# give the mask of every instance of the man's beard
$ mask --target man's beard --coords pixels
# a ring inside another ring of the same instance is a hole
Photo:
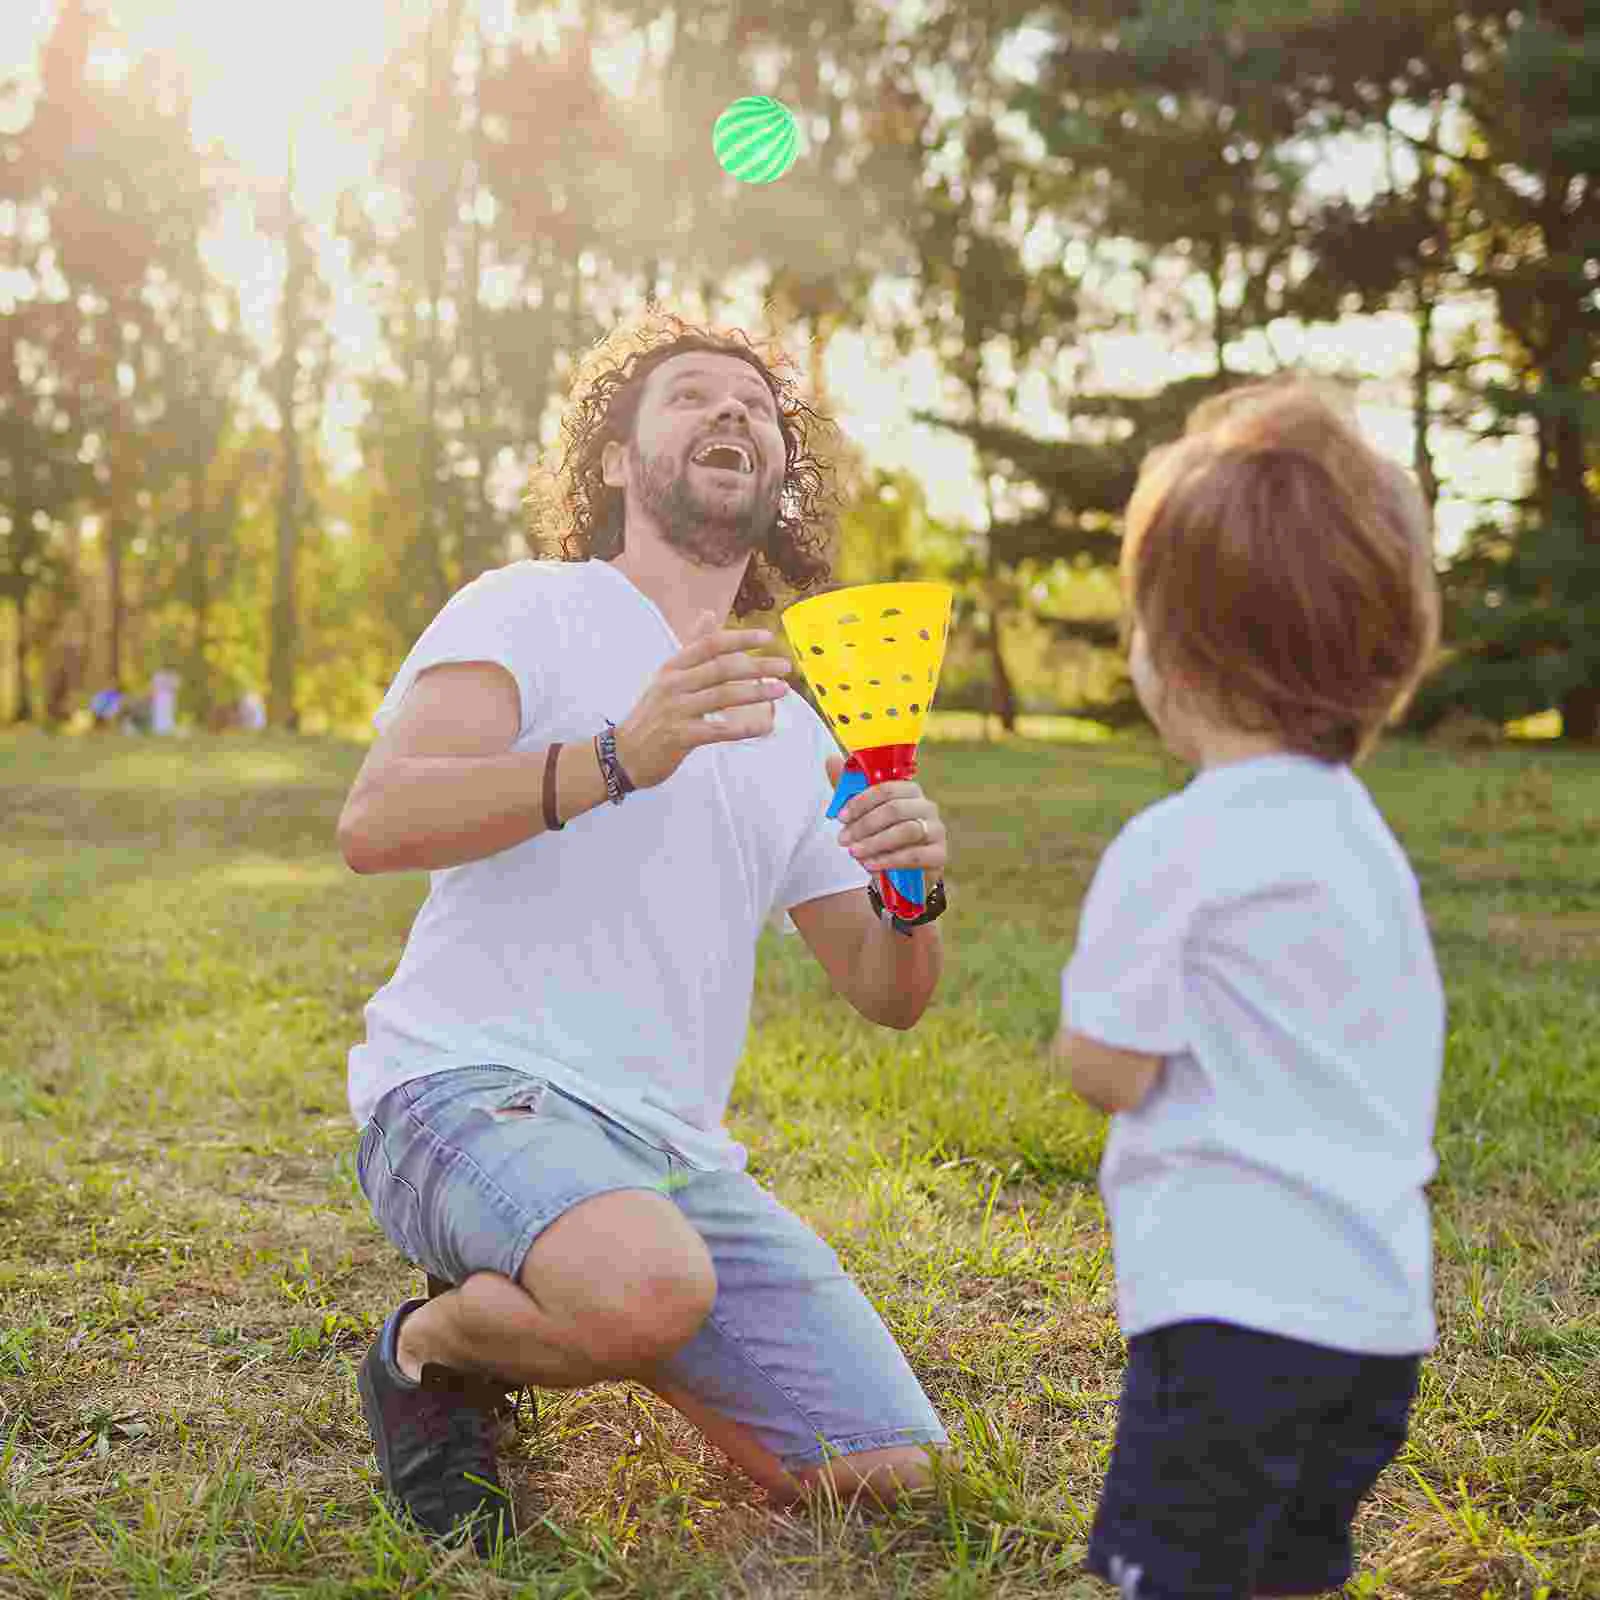
[[[666,542],[701,566],[728,567],[765,545],[776,523],[781,485],[775,484],[767,491],[756,477],[753,493],[733,504],[727,491],[697,489],[690,481],[690,465],[677,466],[668,456],[656,456],[646,465],[635,442],[629,448],[643,506],[655,521]]]

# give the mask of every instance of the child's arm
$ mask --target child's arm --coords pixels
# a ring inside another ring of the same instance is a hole
[[[1200,886],[1192,866],[1194,855],[1168,807],[1146,810],[1125,826],[1101,858],[1081,911],[1075,952],[1061,976],[1060,1022],[1049,1055],[1065,1067],[1073,1089],[1094,1107],[1108,1114],[1138,1109],[1161,1077],[1166,1059],[1189,1045],[1184,979],[1185,945]],[[1124,1041],[1117,1047],[1103,1041],[1109,1037]]]
[[[1133,1110],[1142,1104],[1160,1075],[1165,1058],[1111,1047],[1063,1027],[1056,1035],[1050,1050],[1051,1058],[1065,1065],[1072,1088],[1092,1106],[1106,1114]]]

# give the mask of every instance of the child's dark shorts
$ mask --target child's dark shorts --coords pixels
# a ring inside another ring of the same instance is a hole
[[[1356,1507],[1406,1441],[1409,1408],[1417,1390],[1421,1357],[1358,1355],[1214,1321],[1191,1321],[1136,1335],[1130,1341],[1115,1443],[1091,1537],[1087,1565],[1095,1574],[1121,1587],[1125,1600],[1240,1600],[1253,1595],[1315,1595],[1343,1587],[1352,1573],[1351,1523]]]

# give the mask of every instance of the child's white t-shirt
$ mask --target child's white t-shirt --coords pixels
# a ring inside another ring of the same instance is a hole
[[[1161,1074],[1138,1109],[1112,1117],[1099,1179],[1112,1233],[1120,1323],[1126,1337],[1188,1319],[1213,1319],[1357,1353],[1423,1354],[1435,1343],[1430,1215],[1424,1187],[1437,1169],[1432,1143],[1446,1024],[1444,997],[1414,873],[1363,784],[1348,767],[1282,753],[1200,771],[1186,788],[1135,816],[1104,854],[1083,907],[1076,950],[1063,975],[1065,1026],[1109,1046],[1165,1057]]]
[[[498,1063],[533,1073],[698,1168],[739,1168],[745,1153],[721,1125],[748,1024],[758,938],[764,922],[793,933],[787,907],[866,885],[870,876],[836,840],[842,824],[825,817],[831,794],[824,761],[838,746],[813,709],[795,692],[777,700],[772,734],[698,747],[665,782],[602,805],[492,857],[434,873],[397,970],[366,1006],[367,1036],[349,1055],[349,1102],[359,1124],[387,1091],[408,1080],[460,1066]],[[626,575],[604,561],[522,561],[486,574],[456,593],[416,642],[376,715],[380,728],[393,716],[420,671],[447,662],[486,661],[502,664],[518,684],[522,719],[514,750],[539,750],[556,741],[580,745],[633,710],[654,675],[682,646],[659,609]]]

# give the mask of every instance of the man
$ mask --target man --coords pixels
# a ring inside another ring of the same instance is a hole
[[[452,1290],[395,1310],[360,1370],[361,1396],[386,1487],[428,1530],[442,1534],[466,1518],[481,1549],[497,1523],[493,1423],[508,1390],[637,1379],[676,1406],[780,1504],[823,1484],[885,1500],[924,1481],[944,1431],[897,1345],[827,1245],[750,1178],[721,1121],[747,1025],[759,928],[787,912],[839,992],[865,1017],[898,1030],[914,1026],[938,981],[946,828],[916,782],[885,783],[853,798],[838,824],[823,816],[843,762],[819,717],[783,681],[792,664],[770,653],[771,635],[717,625],[772,605],[768,573],[803,591],[827,578],[818,503],[823,468],[807,451],[806,410],[748,343],[669,323],[597,378],[568,421],[565,561],[523,561],[485,575],[457,594],[418,640],[377,714],[380,732],[339,820],[341,851],[356,872],[429,869],[432,884],[395,975],[367,1006],[367,1040],[351,1052],[350,1103],[363,1132],[357,1170],[381,1226],[396,1245]],[[867,892],[872,871],[902,865],[930,872],[927,922],[883,923]]]

